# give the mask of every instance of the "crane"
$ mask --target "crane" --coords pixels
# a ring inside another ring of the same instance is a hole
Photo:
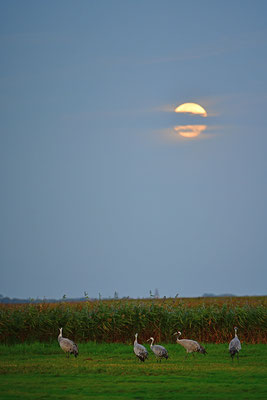
[[[181,332],[179,331],[177,332],[175,332],[174,335],[178,335],[177,339],[177,343],[184,347],[187,353],[187,356],[189,353],[193,353],[193,357],[195,352],[199,352],[203,354],[205,354],[207,353],[205,349],[196,341],[187,339],[179,339],[181,335]]]
[[[229,346],[229,351],[233,361],[235,355],[236,353],[237,357],[237,358],[239,362],[239,352],[241,349],[241,344],[239,339],[237,335],[237,332],[238,328],[236,327],[234,327],[235,333],[235,337],[230,341]]]
[[[151,341],[150,347],[154,354],[155,354],[157,361],[160,360],[160,363],[162,358],[168,359],[168,353],[166,349],[163,346],[159,345],[154,345],[154,339],[155,338],[151,337],[146,341]]]
[[[138,333],[135,334],[134,348],[134,352],[136,356],[137,356],[140,361],[144,362],[148,357],[148,352],[146,348],[142,345],[137,342]]]
[[[62,332],[63,328],[59,328],[60,333],[59,333],[58,337],[58,341],[61,348],[66,354],[69,357],[70,354],[73,354],[76,358],[78,355],[78,347],[74,342],[69,339],[62,337]]]

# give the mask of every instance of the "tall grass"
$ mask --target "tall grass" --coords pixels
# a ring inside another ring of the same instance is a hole
[[[220,299],[213,299],[213,301],[199,301],[171,299],[141,301],[126,300],[102,301],[75,303],[55,303],[27,304],[12,306],[1,305],[0,310],[0,342],[8,344],[14,343],[40,341],[45,342],[51,342],[58,336],[58,327],[63,327],[63,335],[80,342],[94,341],[99,342],[122,342],[127,343],[132,342],[134,333],[138,332],[141,340],[153,335],[157,341],[168,343],[174,341],[173,334],[177,329],[182,331],[184,337],[193,338],[205,342],[223,343],[229,341],[233,334],[233,327],[238,325],[240,339],[248,343],[267,343],[267,313],[266,296],[257,300],[248,298],[242,302],[233,300],[224,302]]]

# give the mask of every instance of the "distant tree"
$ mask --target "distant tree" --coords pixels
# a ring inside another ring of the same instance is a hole
[[[159,298],[160,297],[159,292],[160,291],[156,288],[154,293],[154,297],[157,298]]]
[[[84,298],[87,300],[89,300],[88,292],[84,291]]]
[[[114,299],[116,299],[116,301],[119,297],[118,293],[116,290],[114,293]]]
[[[218,295],[211,293],[205,293],[201,296],[204,297],[236,297],[236,295],[232,294],[218,294]]]

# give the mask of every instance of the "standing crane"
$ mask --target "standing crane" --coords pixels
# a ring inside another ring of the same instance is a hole
[[[148,352],[146,348],[142,345],[137,342],[138,333],[136,333],[135,336],[134,347],[134,351],[135,355],[139,358],[140,361],[144,362],[148,357]]]
[[[62,337],[62,329],[64,328],[59,328],[60,333],[59,333],[58,337],[58,341],[61,348],[66,354],[69,359],[69,355],[72,354],[76,357],[78,356],[78,347],[74,342],[69,339]]]
[[[239,352],[241,349],[241,344],[239,339],[237,335],[237,332],[238,328],[236,327],[234,327],[235,333],[235,337],[230,341],[229,346],[229,351],[233,362],[233,360],[236,353],[237,357],[237,358],[239,362]]]
[[[184,347],[187,353],[187,357],[189,353],[193,353],[193,357],[195,352],[200,352],[198,353],[206,354],[207,353],[205,349],[196,341],[187,339],[179,339],[180,335],[181,337],[181,332],[180,331],[176,332],[175,331],[174,335],[178,335],[177,339],[177,343]]]
[[[154,339],[155,338],[151,337],[146,341],[151,341],[150,347],[154,354],[155,354],[157,361],[160,360],[160,363],[162,358],[168,359],[168,353],[166,349],[163,346],[159,345],[154,345]]]

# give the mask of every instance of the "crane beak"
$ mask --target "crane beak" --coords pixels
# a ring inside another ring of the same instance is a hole
[[[178,332],[176,332],[172,335],[178,335]]]

